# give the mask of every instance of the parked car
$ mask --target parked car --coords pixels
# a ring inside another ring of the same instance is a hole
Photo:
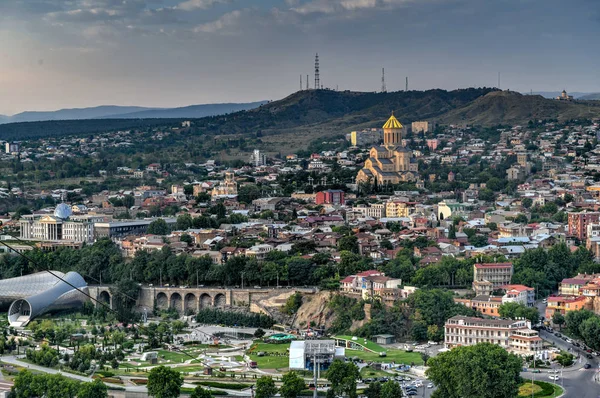
[[[592,366],[588,363],[587,363],[584,365],[584,369],[590,369],[591,367]]]
[[[549,378],[554,381],[560,380],[558,379],[561,378],[557,375],[550,375]]]

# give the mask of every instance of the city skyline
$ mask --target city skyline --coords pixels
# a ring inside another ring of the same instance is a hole
[[[557,0],[484,2],[473,0],[267,0],[261,1],[219,0],[35,0],[0,4],[0,114],[8,115],[29,110],[52,110],[113,104],[158,107],[171,107],[205,103],[240,102],[282,98],[298,89],[298,78],[308,74],[311,88],[314,80],[314,56],[317,51],[321,59],[321,82],[325,87],[363,91],[377,91],[381,86],[381,68],[385,67],[387,90],[394,91],[404,89],[405,77],[409,76],[411,89],[441,88],[446,89],[497,85],[498,72],[502,73],[501,88],[519,91],[600,91],[599,74],[595,67],[598,56],[591,51],[599,29],[600,15],[590,8],[591,0],[572,1],[567,5]]]

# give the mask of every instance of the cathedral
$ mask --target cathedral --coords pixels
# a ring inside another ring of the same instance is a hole
[[[383,127],[384,135],[384,146],[374,146],[369,153],[369,158],[365,161],[364,166],[358,173],[356,180],[357,184],[361,182],[383,184],[395,184],[407,181],[415,181],[418,177],[418,164],[416,158],[414,158],[411,150],[402,145],[402,137],[403,125],[392,115]]]

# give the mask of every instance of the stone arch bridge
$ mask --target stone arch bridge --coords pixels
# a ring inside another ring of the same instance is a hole
[[[177,287],[158,287],[142,286],[136,304],[138,308],[152,311],[155,307],[159,309],[175,309],[181,313],[189,312],[196,313],[203,308],[223,308],[227,306],[246,306],[250,307],[261,299],[278,292],[283,293],[286,289],[276,289],[272,288],[256,289],[215,288]],[[107,304],[113,309],[113,296],[108,285],[90,285],[88,289],[91,296],[97,300]],[[310,293],[315,292],[311,289],[301,289],[295,288],[289,293],[305,290]]]

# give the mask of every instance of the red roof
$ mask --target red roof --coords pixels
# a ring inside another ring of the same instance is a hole
[[[380,275],[381,273],[380,271],[374,270],[368,270],[357,274],[357,276],[365,277],[372,276]]]
[[[340,281],[342,283],[349,283],[353,282],[354,278],[354,276],[350,275],[352,276],[349,276],[345,278]]]

